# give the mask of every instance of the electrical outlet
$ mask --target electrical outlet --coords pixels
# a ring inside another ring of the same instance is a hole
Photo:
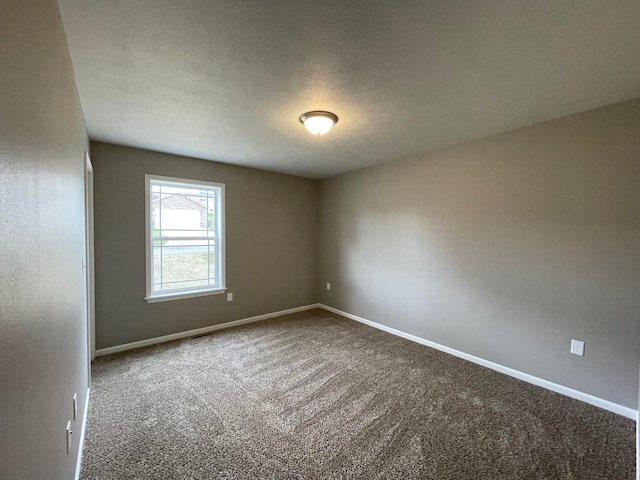
[[[73,417],[73,421],[77,420],[77,414],[78,410],[77,401],[77,393],[74,393],[73,397],[72,397]]]
[[[327,290],[331,290],[331,283],[327,282],[326,284],[326,288]]]
[[[234,293],[230,292],[228,293],[227,294],[227,301],[229,302],[233,301],[233,294]]]
[[[583,341],[576,340],[572,339],[571,341],[570,352],[575,355],[584,356],[584,349],[585,345]]]

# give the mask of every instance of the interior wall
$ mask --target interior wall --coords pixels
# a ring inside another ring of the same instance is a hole
[[[96,344],[99,349],[227,322],[253,316],[316,303],[319,181],[242,167],[103,143],[92,142],[92,160],[94,167],[95,197]],[[153,303],[145,303],[145,202],[144,177],[146,173],[159,175],[224,183],[226,208],[226,280],[228,291],[234,294],[233,301],[228,303],[224,294]]]
[[[430,153],[420,157],[391,163],[324,180],[321,184],[320,300],[327,305],[497,363],[636,409],[638,404],[638,367],[640,352],[640,98]],[[586,355],[581,357],[569,354],[570,339],[586,341]],[[331,291],[324,289],[325,282],[331,282]]]
[[[0,6],[0,212],[0,433],[0,479],[74,479],[88,380],[85,281],[82,270],[84,251],[84,151],[89,147],[84,121],[58,5],[55,0],[3,1]],[[73,416],[72,397],[76,391],[79,402],[78,420],[72,421],[73,439],[70,455],[66,450],[66,424]]]

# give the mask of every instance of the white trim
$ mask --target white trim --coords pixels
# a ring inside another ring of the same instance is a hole
[[[96,356],[101,356],[193,336],[200,335],[219,330],[255,322],[279,316],[317,308],[321,308],[358,322],[386,332],[444,352],[524,381],[590,404],[629,418],[638,420],[640,425],[640,417],[638,411],[580,391],[489,361],[401,331],[357,316],[323,304],[312,304],[308,305],[238,320],[173,334],[96,350]]]
[[[534,376],[454,349],[401,331],[357,316],[320,303],[319,307],[347,318],[412,341],[438,350],[524,381],[590,404],[632,419],[638,419],[638,411],[580,391],[558,384]]]
[[[146,281],[146,293],[145,300],[150,303],[188,298],[213,294],[222,293],[226,290],[226,215],[225,184],[199,180],[144,174],[145,186],[145,251]],[[215,220],[217,224],[215,229],[216,237],[202,237],[208,240],[216,240],[215,248],[219,249],[216,264],[216,279],[219,279],[219,285],[212,289],[199,289],[183,290],[174,294],[153,294],[152,263],[151,198],[151,181],[163,183],[170,186],[177,184],[196,185],[218,189],[221,194],[215,204],[216,209]]]
[[[224,288],[218,288],[207,290],[190,291],[186,292],[163,294],[158,294],[145,298],[146,303],[152,303],[190,298],[211,295],[220,294],[224,293],[228,289]]]
[[[78,452],[76,465],[75,480],[79,480],[81,471],[82,456],[83,454],[84,442],[89,406],[90,388],[87,388],[84,409],[83,417],[78,448]]]
[[[90,383],[90,363],[95,357],[95,271],[94,266],[95,262],[94,247],[94,186],[93,167],[90,157],[89,152],[85,150],[84,155],[84,193],[85,215],[85,268],[84,268],[86,287],[87,329],[89,366],[88,377],[89,385]]]
[[[201,335],[218,330],[229,328],[284,315],[322,307],[318,304],[312,304],[303,306],[242,319],[224,323],[196,329],[144,340],[105,348],[96,350],[96,356],[101,356],[156,344],[193,336]]]

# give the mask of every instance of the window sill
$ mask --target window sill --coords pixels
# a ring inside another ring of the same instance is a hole
[[[148,303],[152,303],[184,299],[192,298],[211,295],[221,294],[226,291],[226,287],[212,289],[189,292],[185,292],[165,294],[158,294],[151,296],[147,297],[146,296],[144,300]]]

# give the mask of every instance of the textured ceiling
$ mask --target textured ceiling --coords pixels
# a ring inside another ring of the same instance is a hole
[[[59,0],[89,132],[92,139],[317,178],[321,178],[640,96],[640,3],[636,0],[543,0],[375,1],[159,0],[142,2],[127,0]],[[297,120],[302,112],[318,109],[330,110],[341,118],[335,128],[323,137],[312,137]]]

